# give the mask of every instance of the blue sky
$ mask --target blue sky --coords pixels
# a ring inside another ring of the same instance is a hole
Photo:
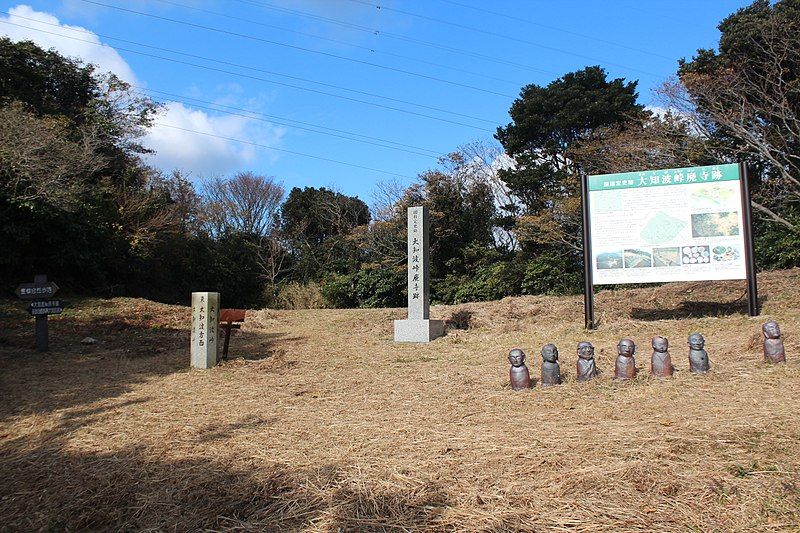
[[[718,44],[717,24],[727,15],[750,3],[742,0],[599,1],[579,0],[499,0],[491,3],[478,0],[45,0],[22,3],[1,1],[0,31],[16,40],[29,39],[109,69],[166,105],[146,142],[158,152],[149,162],[168,171],[178,167],[197,181],[247,170],[275,177],[287,187],[326,186],[368,200],[377,183],[394,179],[409,184],[423,171],[436,167],[436,157],[476,140],[490,141],[497,126],[508,123],[508,109],[524,84],[544,85],[568,72],[590,65],[602,65],[611,77],[638,81],[640,103],[656,105],[652,90],[675,72],[678,59]]]

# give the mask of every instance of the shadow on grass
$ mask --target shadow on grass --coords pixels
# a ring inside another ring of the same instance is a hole
[[[154,450],[135,444],[114,452],[79,452],[67,443],[73,431],[99,417],[113,415],[115,408],[111,407],[109,413],[77,412],[58,427],[28,440],[18,439],[0,443],[0,476],[4,480],[0,488],[0,529],[14,531],[91,530],[148,530],[189,531],[212,530],[273,531],[299,530],[311,526],[329,531],[403,531],[435,528],[437,518],[450,502],[441,487],[433,483],[382,482],[363,479],[336,463],[296,468],[239,456],[220,458],[211,451],[203,456],[201,446],[191,458],[170,458]],[[270,420],[248,419],[242,421],[243,426],[270,424]],[[199,444],[214,440],[217,434],[209,430],[208,440],[200,440]],[[224,430],[241,429],[233,426]]]
[[[245,331],[234,331],[231,335],[227,360],[243,359],[244,360],[255,361],[267,359],[275,356],[278,345],[278,340],[282,343],[292,343],[300,341],[305,338],[297,336],[288,336],[281,333],[272,333]],[[223,360],[222,351],[220,347],[219,357],[221,361]],[[221,344],[224,340],[224,333],[223,332],[220,339]]]
[[[44,412],[90,404],[103,399],[117,397],[132,390],[132,386],[152,378],[190,370],[189,329],[138,324],[121,317],[92,318],[88,320],[63,316],[50,321],[50,351],[42,353],[35,351],[33,345],[33,319],[16,320],[0,332],[0,388],[4,401],[0,402],[0,420],[23,413]],[[282,343],[300,340],[279,332],[269,333],[249,332],[231,340],[231,355],[244,355],[252,359],[267,359],[281,349]],[[93,337],[95,344],[82,344],[82,338]]]
[[[633,319],[649,321],[709,317],[720,317],[738,314],[748,315],[748,303],[746,299],[739,299],[731,302],[705,301],[683,301],[679,306],[666,309],[633,308],[630,315]],[[766,297],[759,297],[759,308],[762,308],[767,299]]]

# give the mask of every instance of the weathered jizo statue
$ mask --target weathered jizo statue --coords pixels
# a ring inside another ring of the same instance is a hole
[[[763,324],[762,329],[765,338],[763,347],[764,349],[764,361],[770,363],[785,363],[785,350],[779,326],[776,321],[770,321]]]
[[[553,344],[545,344],[541,350],[541,355],[543,360],[541,372],[541,383],[542,387],[546,387],[559,384],[561,383],[560,367],[558,363],[558,352],[557,347]]]
[[[671,377],[673,374],[673,368],[670,355],[668,351],[668,339],[661,336],[655,336],[652,340],[653,353],[651,359],[651,375],[658,378]]]
[[[531,382],[528,368],[525,364],[525,353],[520,349],[516,348],[509,351],[508,359],[511,365],[510,372],[510,380],[512,388],[514,391],[529,389],[531,386]]]
[[[705,339],[700,333],[692,333],[688,338],[688,343],[690,347],[689,355],[690,371],[693,373],[707,373],[710,369],[710,363],[707,352],[704,348]]]
[[[634,356],[636,348],[634,341],[630,339],[621,339],[617,345],[618,353],[615,364],[615,372],[614,379],[618,379],[622,380],[631,379],[635,376],[635,360]]]
[[[578,359],[576,365],[576,371],[577,381],[589,381],[596,377],[598,374],[594,358],[594,346],[589,342],[583,341],[578,343],[577,350]]]

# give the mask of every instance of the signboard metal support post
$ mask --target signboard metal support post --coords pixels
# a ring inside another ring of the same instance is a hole
[[[752,227],[752,212],[749,187],[749,171],[747,163],[739,163],[739,172],[741,181],[742,193],[743,234],[745,243],[745,264],[748,288],[747,290],[748,300],[748,312],[750,316],[759,316],[757,284]]]
[[[583,259],[584,265],[584,302],[585,326],[587,330],[595,329],[594,312],[594,295],[593,288],[591,243],[590,236],[590,226],[588,192],[588,176],[582,176],[581,181],[582,226]]]
[[[37,351],[43,352],[48,351],[48,315],[46,314],[35,316],[35,346]],[[47,275],[35,275],[34,280],[34,284],[47,284]]]

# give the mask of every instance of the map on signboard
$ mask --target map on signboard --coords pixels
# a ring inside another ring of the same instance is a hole
[[[729,186],[724,186],[717,184],[700,187],[692,193],[691,198],[692,207],[696,209],[715,209],[728,206],[734,201],[738,200],[734,190]]]
[[[687,224],[684,220],[668,215],[662,211],[658,211],[645,225],[641,231],[640,236],[644,242],[654,245],[659,245],[668,243],[677,237]]]
[[[603,191],[594,195],[592,208],[596,214],[600,215],[618,212],[623,210],[623,206],[622,197],[618,194],[614,193],[614,191]]]

